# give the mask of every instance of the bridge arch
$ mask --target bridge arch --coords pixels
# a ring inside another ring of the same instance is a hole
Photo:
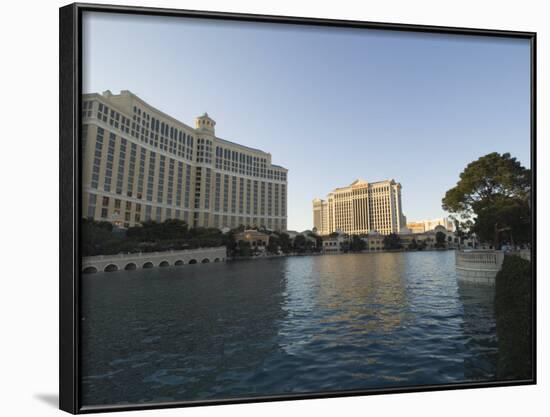
[[[175,266],[179,266],[184,265],[184,261],[182,260],[176,260],[174,264]]]
[[[210,259],[209,258],[205,258],[200,262],[204,264],[206,263],[209,263],[210,261]]]
[[[166,260],[164,260],[159,263],[159,267],[167,267],[169,266],[169,262]]]
[[[98,269],[94,266],[88,266],[83,269],[83,273],[85,274],[96,273],[98,272]]]
[[[220,258],[215,258],[214,261],[216,263],[220,262]]]
[[[153,263],[149,261],[150,262],[145,262],[142,267],[144,269],[149,269],[154,267]]]
[[[137,265],[133,262],[131,262],[127,264],[124,268],[126,270],[135,270],[137,269]]]
[[[192,264],[197,264],[197,260],[196,259],[192,259],[187,263]]]
[[[115,264],[109,264],[104,268],[104,272],[111,272],[118,271],[118,266]]]

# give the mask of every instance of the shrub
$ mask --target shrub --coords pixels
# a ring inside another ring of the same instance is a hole
[[[519,257],[511,255],[504,258],[502,268],[496,276],[495,301],[495,311],[499,352],[497,368],[497,379],[531,379],[532,373],[532,267],[530,262]]]

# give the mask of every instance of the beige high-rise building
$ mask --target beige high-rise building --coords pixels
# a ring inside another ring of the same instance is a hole
[[[147,220],[162,221],[169,219],[182,219],[192,227],[236,227],[240,225],[263,226],[275,230],[287,230],[287,169],[271,163],[271,154],[222,139],[215,135],[215,121],[205,113],[196,119],[194,128],[183,123],[151,106],[132,93],[124,90],[117,95],[107,91],[102,94],[85,94],[82,98],[82,155],[83,217],[108,221],[120,227],[130,227]]]
[[[393,180],[389,180],[371,183],[361,180],[356,180],[347,187],[337,188],[328,195],[326,200],[313,199],[313,220],[314,226],[320,235],[327,235],[338,230],[351,234],[365,234],[376,231],[381,234],[399,233],[406,224],[406,219],[402,212],[401,193],[401,185]]]

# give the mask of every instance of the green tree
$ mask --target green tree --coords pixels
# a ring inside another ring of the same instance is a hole
[[[269,240],[267,248],[267,251],[273,254],[277,254],[279,250],[280,242],[280,240],[278,236],[274,234],[271,234]]]
[[[305,252],[306,248],[306,238],[301,233],[294,238],[293,243],[293,248],[295,252],[301,253]]]
[[[250,243],[246,241],[239,241],[237,245],[236,251],[236,255],[238,256],[242,256],[246,257],[252,255],[252,251]]]
[[[350,242],[350,251],[354,252],[358,252],[362,251],[366,249],[366,242],[358,236],[357,235],[353,235]]]
[[[436,231],[435,240],[436,240],[435,247],[438,248],[444,248],[446,245],[446,236],[444,232],[438,231],[437,233]]]
[[[469,234],[465,229],[461,222],[456,219],[453,219],[455,228],[455,236],[457,237],[458,241],[459,248],[460,248],[464,240]],[[467,228],[470,229],[470,227]]]
[[[320,236],[314,232],[309,232],[308,235],[310,238],[314,239],[314,243],[309,241],[308,242],[308,247],[312,250],[310,251],[318,252],[322,250],[322,240],[321,236]]]
[[[292,244],[290,238],[288,234],[283,232],[279,234],[279,241],[281,249],[284,253],[290,253],[292,250]]]
[[[497,366],[497,378],[502,379],[527,379],[532,377],[532,323],[532,305],[533,301],[532,284],[533,273],[531,262],[516,256],[505,256],[502,266],[495,279],[495,301],[494,305],[499,352]]]
[[[507,240],[511,244],[530,242],[531,238],[530,216],[531,215],[529,206],[526,201],[516,198],[498,196],[491,200],[478,205],[476,222],[472,228],[472,232],[476,233],[482,241],[492,241],[495,248],[499,247],[501,241]]]
[[[113,246],[123,238],[112,233],[113,226],[110,222],[102,221],[98,221],[83,219],[81,224],[82,246],[83,256],[91,256],[105,253],[105,245]],[[117,252],[109,252],[113,254]]]
[[[482,240],[491,240],[488,235],[492,236],[495,248],[500,248],[500,236],[504,231],[523,239],[526,236],[523,229],[530,228],[530,216],[522,216],[521,222],[512,221],[513,217],[512,212],[516,214],[529,205],[531,182],[531,171],[525,168],[514,158],[508,153],[500,154],[495,152],[484,156],[469,164],[460,175],[460,178],[456,186],[447,191],[442,201],[443,209],[450,212],[465,225],[471,224],[471,230],[479,234]]]
[[[401,240],[399,236],[394,233],[384,236],[383,240],[384,248],[385,249],[389,249],[394,250],[403,248],[402,247]]]

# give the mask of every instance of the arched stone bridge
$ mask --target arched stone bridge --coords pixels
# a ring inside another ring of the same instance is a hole
[[[109,272],[120,270],[132,270],[144,268],[144,269],[157,267],[178,266],[186,264],[192,264],[216,262],[222,262],[226,260],[226,248],[224,246],[212,248],[203,248],[187,250],[159,252],[122,254],[114,255],[104,255],[84,257],[82,261],[82,273]]]

